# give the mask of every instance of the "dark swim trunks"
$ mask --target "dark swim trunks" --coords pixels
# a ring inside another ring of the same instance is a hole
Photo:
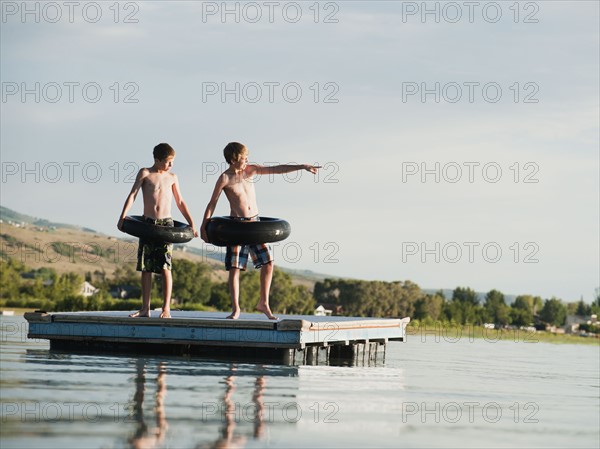
[[[158,273],[159,274],[166,270],[172,270],[172,261],[173,243],[164,242],[140,238],[139,241],[137,265],[137,271]],[[174,223],[172,218],[155,219],[144,217],[145,222],[161,226],[173,227]]]

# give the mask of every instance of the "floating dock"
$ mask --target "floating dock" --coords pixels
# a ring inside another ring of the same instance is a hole
[[[224,356],[276,359],[287,364],[317,364],[334,359],[354,361],[369,361],[384,357],[386,344],[390,341],[405,341],[405,327],[411,319],[390,319],[355,317],[298,315],[280,315],[278,320],[268,320],[263,314],[242,314],[238,320],[225,319],[227,312],[203,312],[171,311],[172,319],[158,319],[159,312],[154,311],[156,317],[146,318],[129,318],[129,312],[114,311],[49,313],[37,311],[24,314],[29,324],[28,337],[34,339],[49,339],[51,349],[121,352]]]

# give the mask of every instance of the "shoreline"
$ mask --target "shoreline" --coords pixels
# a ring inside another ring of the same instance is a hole
[[[418,323],[410,322],[406,329],[407,342],[412,338],[420,338],[422,342],[428,339],[433,339],[437,342],[443,339],[448,342],[456,342],[460,340],[465,340],[473,341],[476,339],[483,339],[489,342],[504,341],[512,341],[516,343],[536,343],[543,342],[555,344],[569,344],[600,345],[600,336],[596,336],[586,337],[574,334],[558,333],[554,333],[546,331],[532,331],[521,329],[489,329],[482,326],[472,325],[453,325],[449,324],[425,325]]]

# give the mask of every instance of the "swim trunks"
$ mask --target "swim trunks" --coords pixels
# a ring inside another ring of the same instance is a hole
[[[137,271],[158,273],[159,274],[166,270],[172,270],[172,260],[173,244],[144,238],[140,238],[139,241],[137,265]],[[174,223],[172,218],[155,219],[144,217],[144,221],[159,226],[173,227]]]
[[[228,271],[232,268],[237,268],[242,270],[246,270],[249,253],[252,257],[253,265],[257,269],[273,261],[273,258],[268,244],[256,244],[254,245],[244,245],[228,246],[226,250],[225,261],[225,267]],[[253,217],[229,217],[235,220],[244,221],[259,221],[258,215]]]

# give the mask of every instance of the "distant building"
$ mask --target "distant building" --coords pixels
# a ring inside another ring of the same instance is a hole
[[[332,316],[330,315],[338,316],[343,315],[343,309],[341,305],[323,303],[325,304],[319,304],[315,310],[314,313],[315,316]]]
[[[110,289],[109,293],[113,298],[120,299],[139,298],[141,292],[140,288],[134,286],[128,285],[119,285],[121,286],[116,286]]]
[[[332,314],[332,310],[328,309],[324,309],[326,308],[322,305],[319,305],[314,311],[314,315],[317,316],[331,316]]]
[[[94,294],[98,293],[99,289],[95,287],[91,284],[89,282],[85,281],[82,286],[81,291],[80,289],[80,294],[85,297],[93,296]]]
[[[581,324],[588,324],[595,325],[598,321],[596,315],[587,316],[573,315],[567,315],[566,321],[564,327],[565,333],[579,333],[579,328]]]

